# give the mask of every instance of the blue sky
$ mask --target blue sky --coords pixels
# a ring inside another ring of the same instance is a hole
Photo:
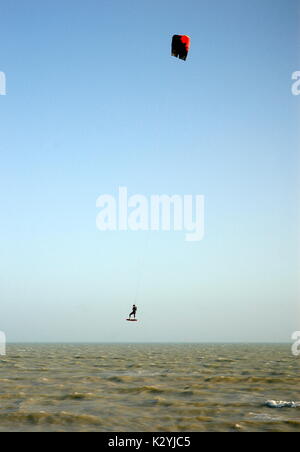
[[[7,76],[7,96],[0,96],[0,201],[1,205],[0,330],[5,331],[9,341],[197,341],[289,341],[293,331],[300,329],[298,272],[299,244],[299,98],[291,95],[291,74],[299,68],[299,1],[267,0],[190,1],[56,0],[49,2],[12,0],[1,4],[0,49],[0,68]],[[198,243],[186,243],[181,232],[101,232],[96,229],[96,200],[100,194],[117,194],[118,186],[127,186],[130,194],[201,194],[205,196],[205,239]],[[188,34],[193,42],[187,62],[170,57],[170,46],[172,34]],[[139,325],[124,322],[138,289]]]

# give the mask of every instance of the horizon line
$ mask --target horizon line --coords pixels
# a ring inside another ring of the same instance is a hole
[[[141,341],[137,342],[127,341],[122,342],[116,341],[77,341],[79,342],[73,341],[14,341],[12,342],[6,342],[7,345],[32,344],[45,344],[43,345],[52,344],[64,344],[69,345],[76,344],[81,344],[85,345],[92,344],[96,345],[99,344],[116,344],[120,345],[125,344],[209,344],[213,345],[228,344],[238,344],[242,345],[257,344],[276,344],[280,345],[289,344],[292,342],[270,341],[225,341],[227,342],[219,341],[185,341],[187,342],[179,341],[147,341],[145,342]]]

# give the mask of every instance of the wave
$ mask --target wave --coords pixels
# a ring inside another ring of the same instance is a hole
[[[38,412],[20,412],[4,414],[0,414],[0,420],[1,424],[9,422],[17,423],[38,424],[52,424],[56,425],[73,424],[102,425],[102,421],[97,417],[92,415],[82,414],[75,414],[67,412],[51,413],[42,411]]]
[[[81,400],[93,398],[94,394],[92,393],[85,393],[73,392],[75,393],[68,394],[61,396],[61,400]]]
[[[300,408],[300,402],[288,401],[283,401],[267,400],[264,405],[270,408]]]
[[[203,382],[212,383],[231,383],[242,384],[257,383],[257,384],[261,383],[265,384],[286,383],[290,381],[286,378],[282,378],[267,376],[251,376],[247,374],[242,376],[237,376],[231,375],[233,376],[224,375],[210,376],[205,378]]]
[[[135,386],[123,388],[118,388],[118,392],[121,393],[138,393],[136,394],[143,393],[162,394],[166,392],[168,392],[164,389],[153,386],[149,386],[145,385],[146,386]]]

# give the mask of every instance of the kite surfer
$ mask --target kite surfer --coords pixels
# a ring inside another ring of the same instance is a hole
[[[137,308],[135,304],[134,303],[132,310],[132,311],[129,316],[129,318],[130,320],[132,315],[133,315],[135,319],[136,315]]]

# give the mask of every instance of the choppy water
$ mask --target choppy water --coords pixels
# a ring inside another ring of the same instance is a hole
[[[300,431],[300,360],[292,355],[289,345],[198,345],[194,344],[154,345],[112,345],[8,345],[7,356],[0,358],[0,431],[91,431],[119,432],[173,431]],[[278,402],[289,402],[282,406]]]

